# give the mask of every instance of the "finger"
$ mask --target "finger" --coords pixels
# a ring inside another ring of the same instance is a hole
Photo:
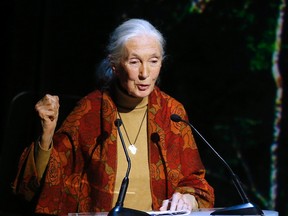
[[[167,199],[165,200],[163,200],[162,205],[160,208],[160,211],[165,211],[169,208],[168,207],[170,201]]]
[[[53,121],[58,118],[58,113],[57,111],[43,110],[44,111],[40,111],[39,114],[40,118],[43,120],[48,120]]]
[[[58,96],[54,96],[50,95],[48,96],[51,103],[53,107],[54,108],[58,109],[59,107],[59,97]]]
[[[51,109],[58,109],[59,107],[59,97],[57,96],[53,96],[48,94],[44,96],[44,102],[48,107],[50,104]]]
[[[179,199],[181,198],[181,194],[177,192],[178,193],[174,193],[172,197],[170,209],[171,211],[175,211],[178,204]]]
[[[194,209],[198,209],[198,203],[195,197],[196,196],[194,196],[190,194],[183,194],[183,199],[184,203],[186,203],[187,204],[190,211]]]
[[[35,108],[39,115],[42,120],[46,120],[50,119],[52,121],[58,118],[59,110],[59,100],[58,96],[45,95],[40,101],[39,100],[35,106]]]
[[[178,201],[176,208],[176,210],[183,210],[184,206],[184,202],[182,198],[181,197]]]
[[[59,105],[59,97],[57,96],[51,96],[53,95],[46,94],[42,99],[38,101],[36,105],[39,106],[50,106],[54,108],[57,108]]]

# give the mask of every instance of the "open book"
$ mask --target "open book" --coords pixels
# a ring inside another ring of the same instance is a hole
[[[189,215],[191,212],[187,210],[172,211],[168,210],[169,211],[148,211],[147,213],[152,216],[162,216],[177,215]]]

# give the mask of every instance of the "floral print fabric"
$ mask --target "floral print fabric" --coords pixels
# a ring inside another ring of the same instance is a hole
[[[117,108],[109,92],[101,92],[97,90],[92,92],[82,99],[66,119],[60,128],[55,134],[53,140],[53,146],[48,166],[42,179],[38,179],[33,155],[35,142],[25,150],[20,158],[18,174],[13,185],[14,192],[24,195],[27,200],[35,200],[35,212],[40,213],[60,215],[66,215],[70,212],[92,212],[109,211],[112,207],[113,192],[117,169],[117,129],[114,123],[117,117]],[[175,123],[170,120],[170,115],[174,113],[179,115],[184,119],[189,120],[182,104],[156,87],[149,97],[148,108],[148,143],[150,173],[153,210],[159,210],[163,200],[171,197],[174,192],[189,193],[195,196],[200,207],[211,208],[214,204],[214,191],[205,179],[205,170],[202,163],[190,128],[182,123]]]

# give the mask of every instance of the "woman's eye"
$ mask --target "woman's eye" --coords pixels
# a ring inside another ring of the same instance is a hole
[[[159,59],[152,59],[149,61],[151,65],[159,65],[160,62]]]
[[[131,60],[130,59],[129,64],[134,65],[138,64],[139,62],[139,60]]]

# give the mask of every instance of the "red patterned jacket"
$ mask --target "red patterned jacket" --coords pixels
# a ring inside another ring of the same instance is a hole
[[[117,130],[115,124],[117,109],[108,92],[93,91],[81,100],[64,122],[53,138],[54,143],[48,165],[42,180],[38,178],[33,157],[28,157],[29,153],[34,150],[34,143],[23,152],[20,160],[18,173],[13,186],[15,193],[24,195],[26,199],[30,200],[37,195],[36,207],[35,212],[40,213],[60,215],[66,215],[70,212],[90,212],[109,211],[112,207],[113,194],[117,168],[117,148],[116,144]],[[170,115],[175,113],[188,120],[185,110],[181,103],[166,94],[156,87],[149,97],[148,108],[148,145],[152,200],[152,209],[159,210],[163,200],[171,197],[174,192],[189,193],[195,196],[200,207],[211,208],[214,204],[214,191],[205,179],[205,170],[201,161],[198,150],[191,132],[190,128],[182,123],[175,123],[170,120]]]

